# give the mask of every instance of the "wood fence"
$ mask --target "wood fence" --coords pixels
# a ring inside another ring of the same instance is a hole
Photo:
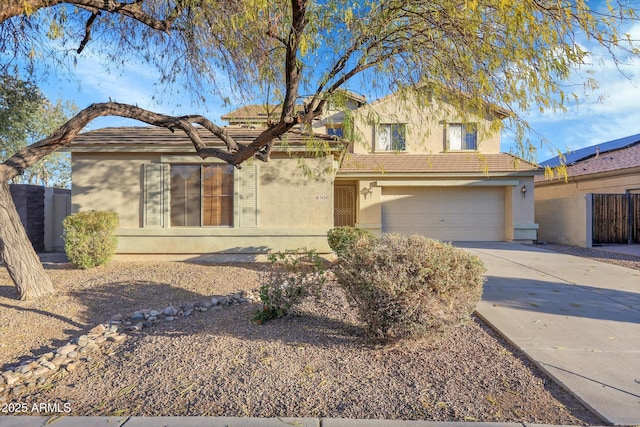
[[[592,226],[593,236],[593,244],[636,244],[640,243],[640,194],[628,194],[592,194],[592,214],[593,222]]]

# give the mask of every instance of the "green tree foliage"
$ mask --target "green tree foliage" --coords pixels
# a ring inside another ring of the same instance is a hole
[[[70,103],[63,103],[59,100],[54,104],[50,103],[33,83],[20,80],[4,74],[1,78],[2,82],[0,89],[0,161],[4,161],[22,148],[44,138],[67,121],[70,115],[76,108]],[[47,186],[66,187],[70,186],[70,160],[68,154],[62,153],[53,153],[34,164],[23,173],[12,180],[17,183],[41,184]]]
[[[393,91],[408,92],[417,87],[426,88],[416,102],[424,103],[433,97],[445,99],[466,114],[486,114],[489,104],[506,108],[522,142],[521,151],[525,155],[531,147],[524,141],[528,123],[520,115],[524,110],[563,111],[567,102],[582,95],[576,87],[564,85],[571,72],[589,60],[586,44],[602,45],[615,56],[639,53],[630,36],[620,30],[639,18],[630,0],[607,0],[595,3],[582,0],[371,0],[352,1],[346,0],[140,0],[136,2],[73,0],[57,2],[9,0],[0,10],[0,33],[19,27],[19,37],[1,37],[8,52],[19,52],[22,58],[35,59],[46,52],[51,38],[68,47],[74,61],[83,58],[69,48],[89,46],[100,52],[111,67],[134,55],[159,68],[162,82],[186,84],[202,98],[240,92],[283,104],[281,121],[309,121],[321,114],[326,98],[344,86],[377,88],[381,94]],[[293,106],[303,98],[307,101],[306,112],[295,117]],[[587,88],[598,84],[587,76],[584,83]],[[275,134],[289,130],[281,123]],[[233,161],[245,161],[248,154]],[[103,42],[91,44],[92,37]]]

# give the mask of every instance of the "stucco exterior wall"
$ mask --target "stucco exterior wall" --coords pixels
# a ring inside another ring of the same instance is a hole
[[[106,210],[118,213],[121,228],[138,228],[142,226],[142,181],[142,164],[159,161],[159,155],[138,153],[134,156],[130,154],[106,153],[73,153],[72,158],[72,212],[91,210]]]
[[[600,174],[590,176],[570,178],[566,184],[563,180],[547,181],[536,183],[536,200],[554,199],[562,197],[570,197],[582,194],[592,193],[599,194],[607,193],[614,194],[621,194],[627,191],[640,191],[640,167],[625,170],[616,173]]]
[[[592,242],[591,229],[591,196],[582,194],[564,197],[548,199],[536,200],[535,205],[535,219],[539,226],[538,239],[546,242],[563,244],[582,247],[591,247]]]
[[[333,186],[332,159],[326,157],[322,158],[307,158],[298,160],[292,158],[274,157],[267,163],[259,163],[258,223],[259,227],[288,228],[326,228],[327,230],[333,226]],[[305,175],[305,169],[310,176]]]
[[[118,212],[120,220],[118,253],[193,254],[220,253],[260,253],[304,247],[313,248],[322,253],[330,252],[325,235],[333,225],[333,158],[327,157],[298,159],[285,153],[275,153],[269,163],[257,162],[257,226],[241,227],[238,220],[238,193],[235,198],[235,218],[233,227],[143,227],[144,192],[143,165],[165,161],[177,162],[184,157],[184,161],[199,163],[199,159],[192,155],[176,155],[164,156],[160,153],[87,153],[77,152],[72,154],[72,171],[73,175],[72,198],[73,211],[90,210],[108,210]]]
[[[376,123],[385,124],[403,123],[407,125],[406,144],[406,153],[425,153],[430,154],[444,152],[446,147],[445,128],[445,123],[459,123],[463,120],[446,104],[435,102],[429,105],[420,105],[420,101],[412,100],[401,100],[392,95],[354,111],[354,123],[356,136],[359,140],[354,143],[353,152],[361,154],[369,153],[374,151]],[[500,153],[500,133],[490,131],[491,121],[484,118],[476,118],[470,121],[477,123],[478,133],[478,151],[485,153]]]

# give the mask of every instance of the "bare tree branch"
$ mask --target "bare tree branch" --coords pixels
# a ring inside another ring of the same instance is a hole
[[[127,3],[114,0],[3,0],[0,6],[0,23],[15,16],[28,15],[40,9],[54,6],[62,4],[67,4],[76,6],[87,9],[95,13],[95,11],[103,11],[117,14],[129,17],[138,21],[146,25],[151,28],[165,32],[169,31],[175,19],[179,16],[182,11],[182,1],[178,1],[176,5],[166,17],[160,18],[152,16],[143,10],[142,5],[145,0],[139,0],[132,3]]]
[[[97,12],[92,13],[85,26],[85,36],[81,42],[79,48],[78,46],[77,53],[79,54],[83,51],[89,41],[91,37],[91,29],[96,18],[100,15],[101,11],[97,11]]]

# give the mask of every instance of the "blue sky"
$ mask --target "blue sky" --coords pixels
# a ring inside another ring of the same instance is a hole
[[[640,109],[637,104],[640,99],[640,61],[627,60],[617,68],[609,54],[592,46],[586,45],[587,50],[593,50],[588,64],[573,74],[571,90],[581,97],[580,103],[567,103],[568,111],[564,113],[545,113],[531,112],[527,117],[537,135],[532,135],[532,141],[538,147],[537,160],[542,161],[554,155],[557,148],[563,151],[572,150],[622,137],[640,133]],[[157,112],[169,114],[201,114],[220,124],[224,124],[220,119],[221,115],[241,105],[244,100],[232,99],[232,105],[224,106],[222,100],[212,99],[205,105],[194,105],[181,95],[172,95],[153,85],[159,78],[154,70],[138,63],[126,63],[123,69],[110,72],[103,71],[104,63],[90,52],[90,45],[78,62],[70,76],[63,71],[39,83],[43,93],[51,100],[71,100],[81,109],[95,102],[104,102],[110,100],[137,105]],[[142,123],[120,118],[98,118],[90,124],[89,129],[111,126],[141,125]],[[599,86],[595,91],[585,91],[581,83],[587,76],[598,80]],[[502,139],[502,151],[508,152],[514,143],[506,131]],[[640,40],[640,24],[626,30],[635,40]],[[543,137],[552,145],[541,145],[534,142]],[[350,87],[361,94],[357,87]]]

